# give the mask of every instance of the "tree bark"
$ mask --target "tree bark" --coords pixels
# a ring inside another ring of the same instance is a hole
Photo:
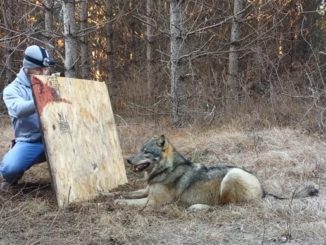
[[[49,44],[50,48],[47,47],[47,49],[51,57],[52,56],[53,58],[54,52],[54,39],[52,34],[53,32],[53,11],[54,1],[52,0],[45,0],[44,3],[44,11],[45,11],[44,15],[44,19],[45,27],[44,25],[45,31],[45,36],[46,40]]]
[[[153,30],[153,4],[154,4],[153,0],[147,0],[146,3],[146,24],[147,22],[146,29],[146,57],[146,65],[147,85],[147,96],[149,100],[152,94],[153,73]]]
[[[231,31],[230,46],[228,69],[228,78],[227,82],[228,86],[228,100],[235,101],[233,102],[238,102],[239,96],[239,54],[238,50],[240,45],[240,24],[242,20],[243,15],[241,11],[243,10],[244,6],[245,0],[234,0],[234,14]],[[230,101],[226,103],[230,106]]]
[[[263,24],[261,20],[260,19],[261,11],[261,7],[263,3],[263,0],[259,0],[257,4],[258,4],[257,11],[257,40],[256,44],[254,60],[255,62],[255,72],[256,74],[255,81],[253,82],[257,83],[257,87],[260,88],[262,87],[261,83],[262,83],[265,66],[264,67],[263,51],[260,40],[263,34],[262,27]]]
[[[65,76],[68,77],[76,77],[77,73],[76,69],[77,63],[77,50],[76,31],[75,8],[75,1],[73,0],[64,0],[63,3],[62,7],[63,13],[64,29],[65,49],[65,59],[64,63],[65,69]]]
[[[81,34],[80,41],[80,55],[81,71],[80,69],[81,74],[81,78],[85,79],[89,78],[90,72],[89,66],[88,45],[88,40],[86,31],[88,27],[88,0],[84,0],[80,2],[80,36]]]
[[[13,54],[14,50],[12,41],[11,41],[13,26],[13,2],[11,1],[2,1],[1,8],[2,16],[4,21],[4,25],[6,28],[6,34],[4,40],[5,38],[4,44],[5,42],[5,71],[4,86],[9,83],[14,79],[14,75],[15,75],[13,67]]]
[[[171,0],[170,5],[170,23],[171,45],[171,80],[172,112],[172,116],[173,124],[177,127],[181,127],[184,125],[186,118],[186,104],[185,81],[185,61],[182,57],[185,47],[183,35],[184,31],[182,13],[182,0]]]
[[[112,11],[112,1],[110,0],[106,0],[105,3],[106,12],[107,20],[108,21],[106,24],[106,32],[107,52],[107,61],[108,79],[108,83],[112,83],[114,78],[114,59],[113,39],[113,35],[112,16],[113,16]]]

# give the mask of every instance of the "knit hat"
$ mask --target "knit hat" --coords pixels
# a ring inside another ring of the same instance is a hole
[[[28,47],[27,47],[24,54],[25,54],[23,61],[23,67],[29,69],[37,68],[40,67],[48,67],[54,65],[55,63],[49,56],[48,52],[43,48],[39,46],[35,45],[33,45]]]

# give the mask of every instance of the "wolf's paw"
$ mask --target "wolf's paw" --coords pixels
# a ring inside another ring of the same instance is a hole
[[[211,206],[204,204],[194,204],[187,208],[187,211],[193,212],[204,211],[208,211],[212,209],[212,206]]]
[[[114,204],[120,206],[124,206],[128,205],[128,201],[125,199],[115,199],[114,202]]]
[[[116,198],[121,197],[122,195],[122,193],[120,192],[101,192],[100,195],[105,197]]]

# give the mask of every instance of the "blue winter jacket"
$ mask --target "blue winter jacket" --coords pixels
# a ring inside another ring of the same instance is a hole
[[[15,133],[15,137],[16,141],[35,142],[41,140],[41,132],[39,118],[36,112],[31,87],[31,83],[22,67],[15,80],[5,87],[3,94],[3,99],[5,103],[12,121]]]

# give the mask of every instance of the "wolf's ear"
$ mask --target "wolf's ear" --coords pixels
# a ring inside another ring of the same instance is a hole
[[[157,144],[159,147],[163,147],[165,144],[165,137],[166,136],[162,135],[158,138],[157,143]]]

